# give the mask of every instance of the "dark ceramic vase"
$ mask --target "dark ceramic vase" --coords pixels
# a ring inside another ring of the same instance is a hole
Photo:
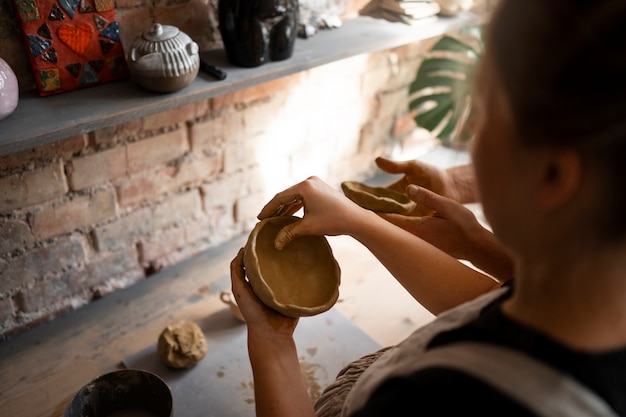
[[[231,64],[242,67],[255,67],[270,61],[278,61],[290,58],[292,54],[297,33],[298,15],[299,8],[298,0],[218,0],[219,27],[227,56]]]

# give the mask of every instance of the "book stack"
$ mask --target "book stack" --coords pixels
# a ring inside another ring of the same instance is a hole
[[[382,18],[389,21],[410,24],[422,22],[426,19],[437,15],[440,11],[440,5],[434,0],[372,0],[359,11],[360,15],[378,18]]]

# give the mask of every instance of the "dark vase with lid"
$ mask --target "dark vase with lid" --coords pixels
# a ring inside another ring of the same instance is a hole
[[[298,0],[218,0],[219,27],[227,56],[231,64],[242,67],[255,67],[270,61],[278,61],[290,58],[292,54],[297,33],[298,15],[299,8]]]

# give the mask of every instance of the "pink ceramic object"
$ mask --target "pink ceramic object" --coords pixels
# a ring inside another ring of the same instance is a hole
[[[18,104],[19,92],[18,83],[15,74],[7,62],[0,58],[0,120],[4,119],[14,111]]]

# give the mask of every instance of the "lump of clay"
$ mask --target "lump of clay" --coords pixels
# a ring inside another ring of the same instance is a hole
[[[342,190],[347,197],[362,207],[376,212],[397,213],[407,215],[412,213],[418,205],[405,194],[397,191],[382,187],[372,187],[362,183],[354,181],[344,181],[341,185]]]
[[[277,250],[274,243],[278,232],[285,226],[298,220],[298,217],[286,216],[266,218],[258,222],[249,236],[244,251],[244,263],[247,275],[254,292],[264,304],[287,316],[294,317],[312,316],[328,310],[335,304],[339,295],[340,269],[329,244],[324,236],[302,236],[295,239],[281,250]]]
[[[202,331],[197,324],[189,321],[182,321],[168,325],[160,334],[157,345],[157,355],[165,364],[173,368],[180,369],[188,368],[192,367],[204,358],[208,350],[208,344]]]

